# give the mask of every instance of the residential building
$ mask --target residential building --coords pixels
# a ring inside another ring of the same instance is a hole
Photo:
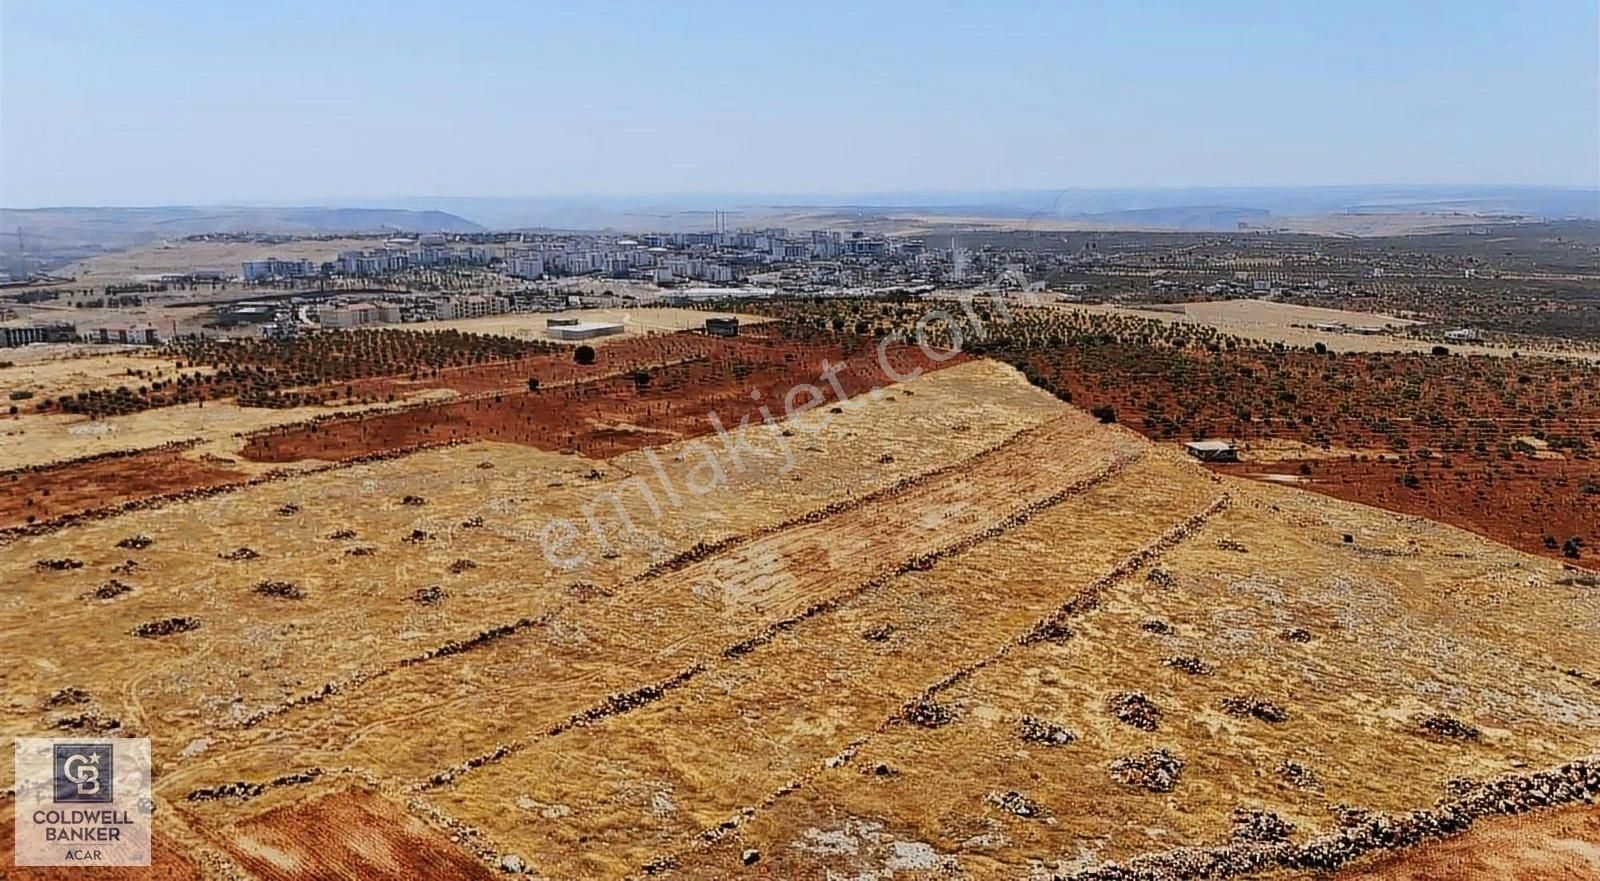
[[[278,279],[304,278],[313,274],[313,268],[310,260],[282,260],[270,257],[263,260],[242,262],[242,276],[245,281],[250,282]]]
[[[33,323],[15,322],[0,323],[0,347],[15,347],[38,343],[71,342],[77,340],[76,326],[67,322],[37,322]]]
[[[372,303],[356,303],[323,310],[318,314],[318,320],[324,327],[345,329],[379,323],[381,316],[379,309]]]

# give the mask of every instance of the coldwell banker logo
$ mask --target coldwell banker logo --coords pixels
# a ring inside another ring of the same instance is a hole
[[[114,783],[114,753],[111,743],[92,744],[74,743],[54,745],[54,801],[58,803],[109,803],[113,801]]]
[[[19,738],[16,742],[15,864],[19,866],[149,866],[151,830],[150,741],[144,738],[117,738],[95,741],[77,739]]]

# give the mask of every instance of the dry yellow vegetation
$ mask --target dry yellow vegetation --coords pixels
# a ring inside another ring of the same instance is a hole
[[[1268,812],[1307,835],[1338,828],[1340,806],[1393,813],[1433,805],[1452,780],[1546,767],[1593,752],[1600,733],[1600,592],[1560,567],[1452,528],[1274,486],[1216,477],[1176,453],[1058,402],[1006,367],[982,360],[939,371],[840,408],[737,434],[742,469],[716,435],[600,461],[487,442],[422,452],[99,520],[0,546],[0,638],[19,662],[0,666],[0,733],[22,737],[67,724],[152,736],[160,834],[212,875],[241,874],[239,847],[262,840],[261,817],[352,787],[375,791],[493,867],[509,857],[546,877],[717,876],[760,870],[776,877],[1071,874],[1110,859],[1230,840],[1237,808]],[[543,530],[563,519],[573,523],[580,568],[554,566],[540,549]],[[176,633],[141,639],[140,625],[185,619]],[[81,568],[38,567],[47,558],[81,562]]]

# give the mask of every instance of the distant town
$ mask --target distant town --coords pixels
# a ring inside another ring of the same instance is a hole
[[[250,257],[226,266],[171,257],[183,268],[89,281],[34,272],[0,287],[0,347],[67,342],[154,346],[178,337],[291,336],[310,331],[595,307],[678,305],[767,296],[936,297],[962,291],[983,295],[1044,294],[1053,302],[1113,302],[1181,313],[1189,301],[1260,299],[1391,315],[1438,314],[1441,303],[1460,313],[1461,321],[1408,330],[1442,342],[1467,343],[1485,338],[1469,305],[1501,284],[1525,279],[1514,261],[1487,262],[1481,252],[1397,249],[1388,242],[1258,233],[1062,233],[962,231],[921,235],[774,227],[726,230],[719,214],[711,231],[663,233],[448,233],[303,236],[233,233],[196,235],[162,245],[163,253],[181,255],[226,246]],[[1399,326],[1376,315],[1373,320],[1316,321],[1304,326],[1322,333],[1377,334],[1396,332]],[[1487,227],[1453,232],[1463,242],[1487,238]],[[182,315],[186,307],[204,307],[202,314]],[[352,246],[335,252],[329,242]]]

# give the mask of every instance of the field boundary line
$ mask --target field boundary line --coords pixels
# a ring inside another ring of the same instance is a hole
[[[771,793],[758,804],[741,809],[720,823],[697,834],[695,842],[656,859],[642,867],[647,874],[654,874],[673,866],[682,852],[710,847],[783,798],[811,784],[824,773],[850,764],[872,739],[904,721],[909,710],[1003,660],[1015,649],[1044,641],[1046,634],[1064,625],[1065,621],[1098,607],[1106,591],[1185,540],[1232,504],[1231,494],[1225,491],[1205,507],[1170,527],[1154,540],[1128,555],[1027,629],[1006,641],[992,653],[947,674],[929,685],[868,732],[850,740],[843,749]]]
[[[724,647],[716,656],[731,661],[747,655],[810,619],[834,610],[906,573],[929,570],[942,559],[955,556],[1028,522],[1032,518],[1120,474],[1127,466],[1143,458],[1143,449],[1117,455],[1105,467],[1005,516],[988,527],[962,537],[935,550],[909,558],[854,587],[817,602],[792,616],[767,625],[751,636]],[[431,791],[453,783],[463,774],[521,752],[537,741],[628,712],[655,701],[668,692],[687,683],[714,663],[714,658],[694,663],[668,677],[627,692],[608,696],[604,701],[572,714],[535,736],[511,741],[436,773],[414,785],[416,791]]]
[[[970,466],[974,463],[1061,421],[1059,417],[1022,430],[956,462],[907,477],[888,486],[862,496],[831,503],[776,524],[706,545],[698,545],[671,558],[663,564],[654,564],[622,583],[626,586],[637,585],[676,572],[754,540],[800,526],[821,523],[831,518],[889,498]],[[484,629],[462,640],[453,640],[417,654],[401,658],[379,667],[327,682],[318,688],[256,711],[234,726],[235,730],[252,728],[262,722],[301,707],[316,704],[389,675],[397,670],[466,651],[532,627],[542,626],[575,604],[571,599],[558,602],[536,616]],[[453,648],[459,641],[473,644]],[[488,634],[499,634],[485,640]]]

